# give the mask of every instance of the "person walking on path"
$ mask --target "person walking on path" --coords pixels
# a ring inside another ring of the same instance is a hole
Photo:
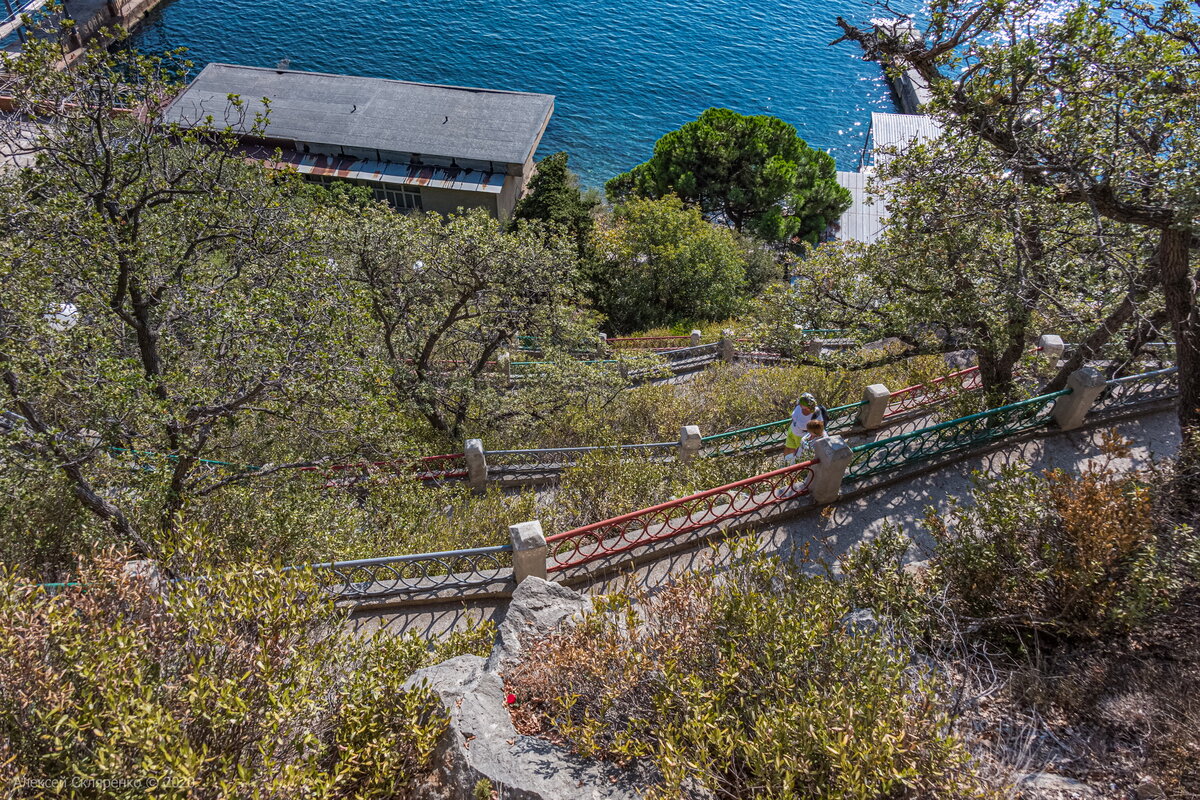
[[[786,439],[784,461],[788,464],[795,463],[797,452],[806,440],[813,438],[809,434],[808,425],[811,421],[816,420],[822,423],[822,435],[826,418],[825,409],[818,404],[816,398],[809,392],[801,395],[792,413],[791,420]]]

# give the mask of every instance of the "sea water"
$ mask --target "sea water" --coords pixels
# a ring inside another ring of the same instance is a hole
[[[196,65],[216,62],[368,76],[433,83],[555,94],[555,110],[537,157],[565,149],[585,186],[596,186],[650,157],[656,139],[714,105],[746,114],[772,114],[792,124],[809,144],[832,153],[841,169],[856,170],[872,111],[895,111],[879,65],[863,61],[855,44],[828,45],[841,34],[834,21],[839,14],[860,23],[874,15],[870,4],[861,0],[823,0],[816,2],[705,0],[670,2],[663,0],[404,0],[335,0],[292,2],[281,0],[170,0],[143,22],[132,44],[147,52],[185,46]]]

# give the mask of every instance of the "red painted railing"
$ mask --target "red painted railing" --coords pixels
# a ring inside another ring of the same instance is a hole
[[[974,366],[932,380],[927,383],[909,386],[891,393],[888,408],[884,415],[884,419],[890,417],[942,402],[954,396],[961,391],[973,391],[982,387],[978,366]]]
[[[684,534],[728,520],[746,516],[760,510],[807,494],[813,475],[814,460],[790,466],[548,537],[550,573],[590,562],[595,559]]]

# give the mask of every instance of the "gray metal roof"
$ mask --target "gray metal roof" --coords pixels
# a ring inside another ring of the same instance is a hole
[[[882,148],[897,147],[903,151],[904,146],[914,141],[930,140],[938,137],[942,131],[941,126],[929,116],[873,112],[871,116],[871,133],[876,161],[881,157],[877,151]]]
[[[871,243],[881,234],[885,226],[884,221],[886,214],[885,202],[886,198],[873,195],[866,190],[869,174],[860,172],[847,172],[837,171],[836,176],[837,182],[851,192],[852,204],[839,219],[836,235],[837,240]],[[868,202],[873,197],[874,202]]]
[[[239,94],[247,104],[246,128],[262,108],[261,97],[271,99],[267,137],[306,143],[504,163],[524,163],[531,154],[548,121],[555,98],[551,95],[444,86],[373,78],[252,67],[210,63],[167,109],[166,120],[191,125],[211,114],[216,125],[237,124],[238,120],[227,112],[227,94]]]

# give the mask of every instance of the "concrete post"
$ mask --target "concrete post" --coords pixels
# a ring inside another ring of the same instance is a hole
[[[606,355],[608,347],[607,342],[607,335],[601,332],[598,336],[596,355],[598,359],[604,359]]]
[[[690,425],[681,427],[680,443],[678,453],[678,460],[685,463],[689,461],[698,454],[702,443],[702,439],[699,427],[694,425]]]
[[[512,367],[511,369],[512,355],[507,351],[500,354],[498,359],[500,370],[506,386],[511,386],[513,382],[512,379]]]
[[[464,452],[468,475],[468,483],[471,489],[477,493],[482,493],[486,488],[488,479],[485,452],[482,441],[478,439],[470,439],[465,442]]]
[[[1047,334],[1039,337],[1037,341],[1037,346],[1041,348],[1041,356],[1049,360],[1053,364],[1063,357],[1065,349],[1064,342],[1060,336]]]
[[[540,521],[535,520],[509,526],[509,535],[513,550],[513,572],[516,583],[520,583],[529,577],[547,578],[547,567],[548,547]]]
[[[733,331],[725,328],[721,333],[720,346],[720,356],[721,360],[728,363],[733,363],[735,356],[735,347],[736,343]]]
[[[1055,421],[1060,429],[1065,430],[1075,429],[1082,425],[1086,416],[1105,387],[1106,379],[1099,371],[1091,367],[1083,367],[1069,375],[1067,385],[1071,392],[1056,399],[1052,411]]]
[[[693,329],[690,334],[689,346],[696,346],[701,345],[702,331]]]
[[[146,581],[151,591],[160,592],[166,588],[167,584],[159,567],[154,561],[147,559],[126,562],[121,570],[125,577]]]
[[[816,504],[823,504],[834,502],[839,496],[843,477],[853,458],[853,452],[840,436],[827,436],[813,441],[815,455],[818,461],[813,467],[813,478],[809,486],[809,492]]]
[[[806,343],[806,354],[815,358],[821,358],[824,342],[818,339],[813,339]]]
[[[864,405],[860,407],[857,419],[859,425],[866,430],[874,430],[882,426],[885,414],[890,400],[891,392],[884,384],[874,384],[866,387],[863,394]]]

